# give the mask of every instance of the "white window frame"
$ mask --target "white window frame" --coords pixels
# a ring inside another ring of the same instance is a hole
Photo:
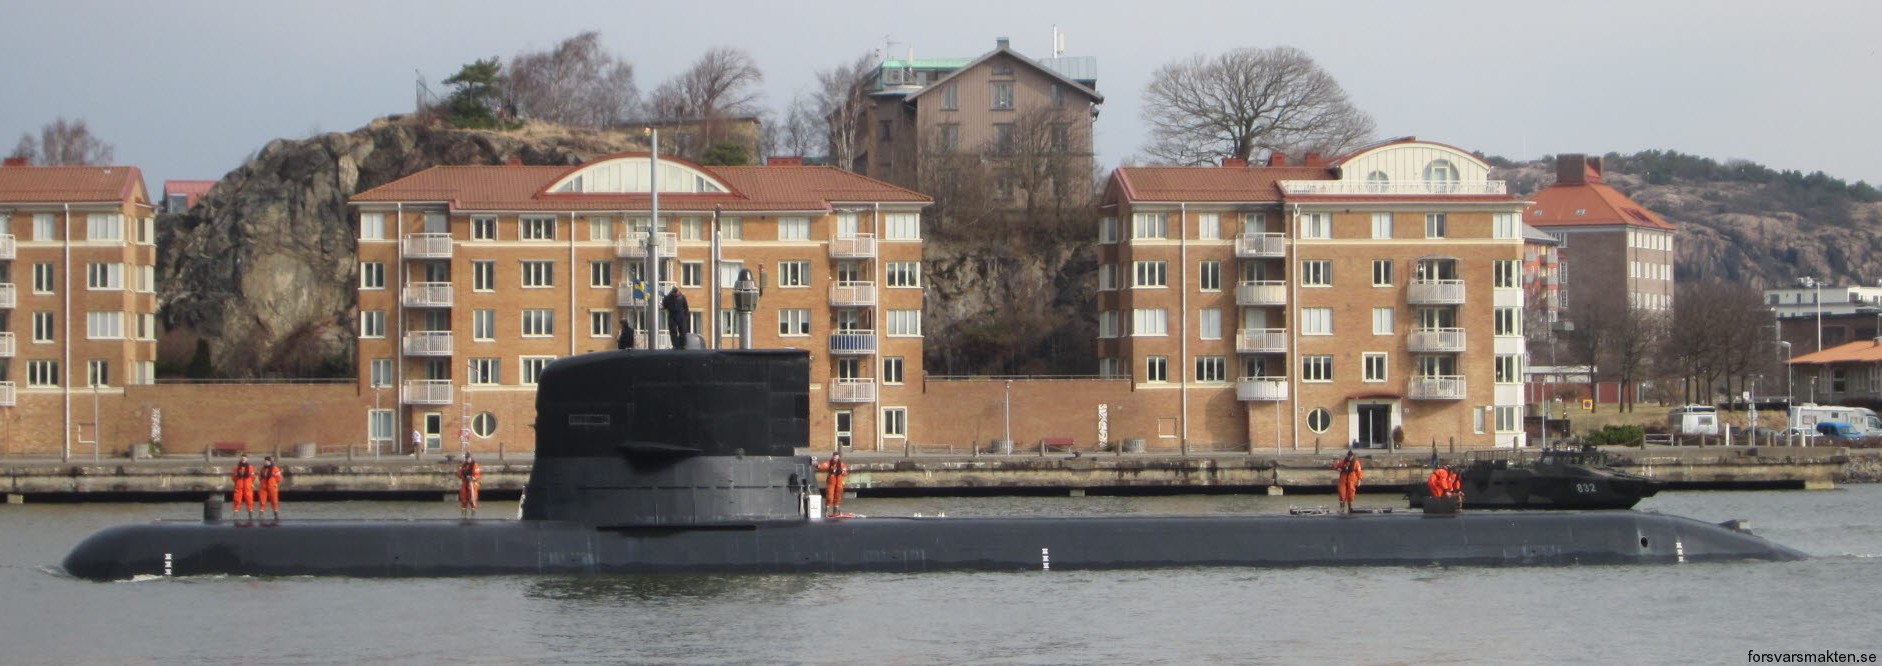
[[[1448,237],[1448,218],[1446,213],[1439,212],[1425,213],[1425,238],[1430,239],[1442,239]]]
[[[1222,340],[1222,311],[1218,308],[1203,308],[1198,311],[1198,330],[1199,338],[1203,340]]]
[[[1168,317],[1167,310],[1162,308],[1137,308],[1132,310],[1133,318],[1133,323],[1131,335],[1135,337],[1159,337],[1168,335]]]
[[[1168,238],[1168,213],[1134,213],[1133,218],[1132,240],[1162,240]]]
[[[494,341],[495,337],[496,321],[494,309],[474,309],[472,313],[472,341]]]
[[[1493,213],[1493,238],[1500,239],[1513,239],[1520,238],[1520,213]]]
[[[1153,355],[1145,357],[1145,383],[1164,383],[1168,381],[1168,356]]]
[[[385,264],[381,262],[360,262],[360,281],[359,288],[363,290],[382,290],[386,288],[386,281]]]
[[[1197,218],[1197,240],[1222,240],[1220,213],[1198,213]]]
[[[922,310],[887,310],[885,314],[887,327],[886,335],[893,337],[918,337],[922,335],[921,320]]]
[[[1327,240],[1332,238],[1330,219],[1330,213],[1304,213],[1299,215],[1301,239]]]
[[[545,338],[554,336],[555,321],[554,310],[546,308],[521,309],[521,336],[527,338]]]
[[[1218,260],[1199,261],[1198,270],[1198,289],[1205,292],[1218,292],[1222,290],[1222,262]]]
[[[360,330],[359,337],[375,339],[386,337],[385,312],[378,310],[361,310],[360,315]]]
[[[1302,355],[1301,360],[1301,382],[1324,383],[1333,382],[1333,357],[1329,355]]]
[[[916,241],[922,239],[920,220],[920,213],[888,213],[884,215],[883,234],[883,239],[890,241]]]
[[[1133,262],[1133,288],[1168,288],[1168,262],[1159,260]]]
[[[393,386],[393,358],[374,358],[369,360],[368,377],[368,386],[375,388],[381,388]]]
[[[887,288],[921,288],[923,283],[922,278],[922,261],[890,261],[885,263],[885,279]]]
[[[590,338],[612,338],[614,334],[614,328],[615,312],[610,309],[589,309]]]
[[[1393,214],[1389,212],[1373,212],[1371,218],[1371,238],[1377,240],[1388,240],[1392,238],[1392,230]]]
[[[809,217],[792,216],[790,217],[779,217],[778,222],[778,240],[786,242],[810,241],[810,221]]]
[[[1372,383],[1381,383],[1389,381],[1389,354],[1382,352],[1363,352],[1362,357],[1362,381]]]
[[[1116,264],[1100,264],[1098,278],[1098,290],[1103,291],[1115,291],[1118,287],[1118,269]]]
[[[721,241],[735,241],[743,239],[743,222],[742,218],[736,217],[721,217],[718,226],[718,234]]]
[[[123,263],[107,262],[105,263],[87,263],[87,289],[97,291],[123,291]]]
[[[92,311],[87,313],[87,339],[99,340],[124,339],[124,313],[120,311]]]
[[[898,356],[883,357],[882,366],[882,383],[892,385],[899,385],[905,383],[905,358]]]
[[[1099,219],[1099,244],[1113,244],[1119,241],[1118,224],[1118,220],[1114,217],[1104,217]]]
[[[496,216],[484,215],[479,215],[470,217],[470,241],[493,241],[497,239],[498,220]]]
[[[55,215],[50,213],[35,213],[32,218],[33,230],[32,240],[40,242],[50,242],[58,240],[58,229]]]
[[[1117,338],[1120,334],[1120,317],[1118,312],[1113,310],[1106,310],[1099,313],[1099,324],[1098,337],[1104,339]]]
[[[1394,334],[1395,320],[1395,311],[1393,307],[1372,307],[1372,333],[1377,336],[1389,336]]]
[[[472,291],[477,292],[494,292],[496,283],[495,272],[496,262],[491,260],[473,260],[471,264],[472,282]]]
[[[56,313],[47,311],[37,311],[32,313],[32,341],[36,343],[49,343],[55,341],[57,333],[57,320]]]
[[[784,308],[778,310],[779,332],[779,337],[805,337],[810,335],[810,310],[806,308]]]
[[[1333,335],[1333,308],[1309,307],[1300,309],[1301,319],[1301,335],[1326,336]]]
[[[519,217],[518,232],[519,240],[535,242],[550,242],[556,240],[558,219],[554,216],[543,216],[531,215]]]
[[[1314,259],[1312,260],[1302,260],[1300,264],[1301,272],[1300,285],[1304,287],[1333,287],[1332,274],[1332,261],[1322,259]]]
[[[379,408],[368,410],[368,434],[369,442],[381,445],[395,440],[396,414],[394,409]]]
[[[519,260],[520,286],[526,289],[538,289],[551,288],[555,286],[554,270],[556,262],[540,260]]]
[[[87,215],[87,240],[95,242],[120,242],[124,241],[123,220],[122,214],[114,213],[92,213]]]
[[[519,356],[520,383],[524,385],[536,385],[540,377],[541,371],[551,362],[558,358],[553,356]]]
[[[36,359],[27,361],[27,387],[58,387],[60,382],[60,373],[59,360]]]
[[[1493,260],[1493,288],[1516,288],[1520,286],[1521,270],[1519,260]]]
[[[484,357],[470,358],[467,363],[468,378],[467,383],[471,385],[486,386],[501,384],[501,363],[499,358]]]
[[[905,439],[908,435],[908,411],[906,407],[884,407],[882,413],[882,434],[883,438]]]
[[[1196,357],[1195,370],[1195,382],[1222,383],[1228,381],[1227,360],[1225,356],[1210,355]]]
[[[800,260],[788,260],[778,262],[777,286],[781,288],[805,288],[810,286],[810,262]]]
[[[1394,283],[1395,264],[1391,259],[1374,259],[1372,263],[1372,287],[1391,287]]]
[[[49,294],[56,293],[58,272],[55,264],[50,262],[38,262],[33,265],[33,293],[40,294]]]

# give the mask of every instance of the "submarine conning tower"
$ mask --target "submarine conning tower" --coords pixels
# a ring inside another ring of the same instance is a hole
[[[808,442],[809,355],[803,350],[620,350],[578,355],[553,362],[544,369],[538,383],[535,464],[526,487],[523,519],[569,521],[605,527],[707,526],[803,519],[802,496],[814,481],[808,460],[793,453]]]

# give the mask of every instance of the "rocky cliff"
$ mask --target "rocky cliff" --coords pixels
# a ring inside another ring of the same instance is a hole
[[[224,377],[274,377],[349,376],[353,373],[355,236],[345,203],[351,195],[436,165],[502,164],[516,159],[526,164],[568,164],[608,153],[645,148],[623,134],[540,128],[503,133],[440,128],[409,120],[389,119],[349,133],[330,133],[303,140],[275,140],[215,185],[192,211],[159,217],[158,276],[161,317],[168,332],[159,355],[171,369],[191,359],[193,339],[205,340],[211,374]]]

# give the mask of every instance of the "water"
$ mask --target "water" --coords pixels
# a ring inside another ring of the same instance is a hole
[[[503,577],[405,580],[205,578],[93,583],[69,579],[51,570],[74,543],[99,528],[126,522],[200,516],[196,504],[0,506],[0,664],[594,663],[1019,664],[1147,663],[1190,664],[1452,664],[1746,663],[1747,650],[1882,653],[1876,618],[1882,618],[1882,484],[1831,491],[1671,492],[1643,502],[1642,508],[1714,521],[1744,517],[1759,534],[1818,556],[1803,562],[1610,567],[1509,568],[1185,569],[1147,571],[652,577]],[[850,500],[844,508],[866,515],[969,515],[1281,512],[1292,506],[1329,506],[1331,497],[1192,496],[1151,498],[947,498]],[[291,503],[289,517],[456,517],[454,503]],[[489,504],[485,515],[513,516],[514,505]],[[1383,495],[1361,497],[1361,505],[1393,506]]]

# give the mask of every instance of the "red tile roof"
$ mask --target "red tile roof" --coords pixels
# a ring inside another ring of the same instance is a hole
[[[550,193],[543,190],[581,166],[447,166],[435,167],[355,195],[351,203],[445,202],[457,210],[592,211],[648,209],[651,197],[644,193]],[[830,209],[835,202],[931,203],[932,199],[909,190],[831,167],[811,166],[714,167],[690,165],[718,178],[734,190],[729,193],[661,193],[662,210],[710,211],[716,207],[731,211],[801,211]]]
[[[1860,362],[1882,362],[1882,342],[1875,340],[1865,339],[1850,342],[1823,350],[1801,355],[1789,360],[1792,365],[1825,365],[1837,363]]]
[[[1653,212],[1642,207],[1607,184],[1600,182],[1592,182],[1584,184],[1554,184],[1529,197],[1532,202],[1525,211],[1525,222],[1535,227],[1625,225],[1672,231],[1674,226]]]
[[[1142,202],[1209,202],[1276,203],[1282,200],[1282,194],[1276,182],[1283,180],[1329,180],[1334,177],[1326,167],[1120,167],[1113,174],[1128,200]]]
[[[117,166],[0,166],[0,203],[18,204],[35,203],[120,202],[135,199],[142,202],[142,174],[136,167]]]

